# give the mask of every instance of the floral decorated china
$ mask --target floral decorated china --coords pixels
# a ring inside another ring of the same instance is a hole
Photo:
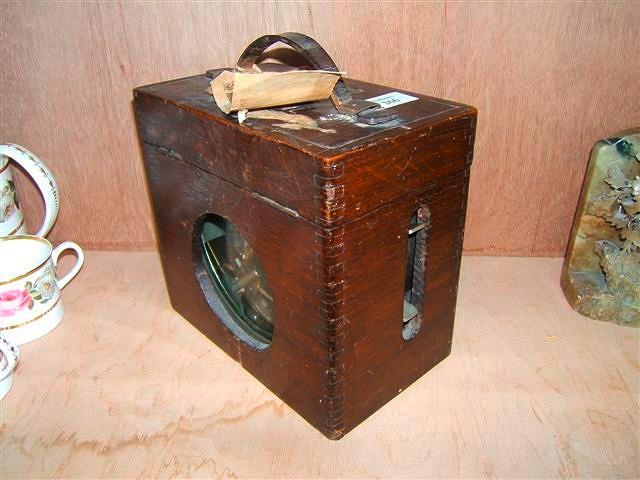
[[[19,353],[19,349],[4,337],[0,336],[0,400],[5,397],[9,390],[10,390],[13,383],[13,372],[18,361]]]
[[[57,326],[63,317],[64,312],[61,296],[61,290],[79,272],[84,259],[83,250],[74,242],[64,242],[55,248],[45,239],[39,237],[26,235],[0,238],[0,264],[4,267],[0,273],[0,334],[18,344],[23,344],[41,337]],[[64,277],[57,279],[55,270],[60,253],[67,249],[74,250],[77,256],[77,262]]]
[[[34,154],[23,147],[13,144],[0,145],[0,237],[12,235],[26,234],[26,229],[10,167],[10,160],[16,161],[34,180],[44,199],[45,207],[45,217],[40,228],[34,235],[39,236],[46,236],[55,222],[59,209],[57,185],[51,171]]]

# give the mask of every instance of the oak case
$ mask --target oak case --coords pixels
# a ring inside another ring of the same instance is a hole
[[[471,107],[415,94],[418,100],[397,107],[400,119],[388,125],[363,127],[339,119],[324,125],[334,133],[309,130],[291,131],[264,120],[248,121],[241,125],[218,110],[207,90],[209,78],[201,75],[135,89],[134,103],[154,209],[164,274],[173,307],[327,437],[337,440],[448,355],[451,345],[470,166],[472,158],[476,111]],[[197,241],[198,226],[206,214],[217,214],[233,222],[258,255],[272,289],[276,318],[273,342],[268,348],[255,348],[233,334],[210,308],[203,264]],[[407,228],[417,208],[426,207],[430,213],[425,260],[421,274],[420,331],[409,341],[402,338],[403,300],[407,253]],[[351,80],[347,84],[355,97],[365,99],[389,92],[389,88]],[[293,110],[316,119],[327,118],[335,112],[330,101],[302,105]]]

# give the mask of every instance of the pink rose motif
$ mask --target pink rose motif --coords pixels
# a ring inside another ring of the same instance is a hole
[[[14,289],[0,292],[0,317],[8,317],[13,315],[17,312],[31,305],[32,305],[32,297],[26,289]]]

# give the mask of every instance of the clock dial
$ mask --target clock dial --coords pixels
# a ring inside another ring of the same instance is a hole
[[[232,223],[220,217],[211,217],[203,223],[201,238],[204,260],[208,273],[225,305],[235,322],[249,335],[262,343],[271,343],[273,335],[274,323],[273,297],[266,276],[254,251],[246,240]]]

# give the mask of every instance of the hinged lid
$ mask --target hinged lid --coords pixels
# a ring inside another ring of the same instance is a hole
[[[156,97],[160,100],[213,121],[223,123],[233,128],[244,130],[255,130],[277,142],[286,144],[305,152],[327,158],[376,143],[380,140],[406,134],[413,130],[430,129],[458,118],[476,113],[474,108],[459,103],[350,79],[345,80],[355,100],[371,100],[392,105],[397,116],[394,120],[376,125],[367,125],[357,121],[354,117],[337,112],[330,100],[285,107],[276,107],[268,110],[294,115],[303,115],[316,124],[317,128],[305,128],[305,123],[293,121],[261,119],[248,117],[240,126],[236,114],[226,115],[217,107],[209,90],[210,77],[205,74],[136,88],[135,94]],[[224,69],[210,71],[215,75]]]
[[[259,200],[272,202],[289,214],[298,215],[321,225],[332,226],[360,216],[403,195],[424,188],[428,184],[466,170],[471,162],[475,129],[476,109],[467,105],[350,79],[340,80],[333,95],[334,99],[276,108],[249,113],[244,123],[239,124],[237,115],[227,115],[218,108],[209,89],[211,78],[224,70],[218,69],[199,75],[141,87],[133,90],[140,137],[149,147],[159,149],[170,158],[190,163],[251,192]],[[266,39],[253,51],[251,45],[240,59],[250,58],[272,39]],[[376,121],[368,125],[359,114],[368,111]],[[324,54],[315,47],[310,50],[316,60]],[[380,106],[359,112],[358,108],[366,105]],[[323,68],[331,66],[316,62],[311,66]]]

